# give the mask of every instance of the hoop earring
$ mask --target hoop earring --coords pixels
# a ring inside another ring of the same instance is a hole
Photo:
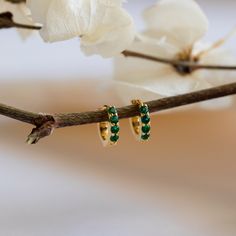
[[[148,105],[143,103],[141,100],[133,100],[130,102],[134,105],[137,105],[139,110],[140,115],[130,118],[131,127],[134,135],[140,141],[148,141],[150,137],[151,126],[151,122],[149,110]]]
[[[119,124],[119,117],[116,109],[115,106],[109,106],[105,105],[100,109],[107,112],[109,119],[109,121],[100,122],[98,125],[99,135],[104,146],[109,146],[117,144],[117,143],[119,139],[119,133],[120,129]]]

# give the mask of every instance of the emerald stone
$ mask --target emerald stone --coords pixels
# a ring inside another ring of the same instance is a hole
[[[148,140],[150,138],[150,134],[145,134],[141,136],[142,140]]]
[[[116,125],[111,127],[111,131],[113,134],[117,134],[118,133],[120,129],[119,126]]]
[[[117,111],[116,111],[115,107],[111,107],[108,109],[108,113],[111,114],[116,114]]]
[[[119,136],[118,135],[114,135],[110,137],[110,141],[115,143],[116,142],[119,140]]]
[[[140,107],[140,112],[143,114],[145,114],[149,112],[148,107],[149,106],[145,105]]]
[[[119,121],[119,119],[117,115],[114,115],[110,117],[111,124],[112,123],[117,124]]]
[[[150,121],[150,117],[148,115],[144,115],[141,119],[144,124],[148,124]]]
[[[146,134],[147,132],[148,134],[151,128],[150,125],[144,125],[146,126],[142,126],[142,132]]]

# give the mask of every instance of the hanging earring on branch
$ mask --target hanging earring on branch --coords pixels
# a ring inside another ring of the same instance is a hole
[[[148,105],[143,103],[141,100],[132,100],[131,103],[136,106],[140,114],[131,118],[130,119],[131,126],[134,136],[140,141],[145,141],[149,140],[150,136],[151,124],[149,110]]]
[[[109,121],[109,118],[106,110],[98,111],[94,111],[79,113],[51,114],[47,114],[35,113],[23,110],[8,106],[9,105],[0,104],[0,115],[1,115],[26,123],[36,126],[31,133],[28,138],[28,144],[36,144],[39,140],[48,136],[52,133],[54,129],[97,123]],[[150,113],[158,112],[192,104],[209,100],[219,98],[236,94],[236,83],[230,84],[213,88],[190,93],[161,99],[148,102],[144,103],[148,105]],[[126,106],[121,108],[117,108],[117,112],[120,119],[129,118],[140,115],[136,105],[132,105],[130,106]]]
[[[109,121],[103,121],[98,124],[99,135],[101,139],[104,146],[114,145],[117,144],[117,143],[119,139],[119,133],[120,129],[119,124],[119,118],[118,113],[115,107],[113,106],[108,106],[106,105],[101,108],[102,111],[106,111],[108,115]]]

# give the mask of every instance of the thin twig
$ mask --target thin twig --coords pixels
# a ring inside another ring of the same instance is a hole
[[[42,114],[34,113],[22,110],[2,104],[0,104],[0,114],[4,116],[36,126],[33,130],[29,136],[27,141],[31,144],[36,143],[42,138],[48,136],[52,133],[54,129],[58,128],[62,128],[71,126],[75,126],[96,123],[108,120],[108,114],[104,111],[95,111],[79,113],[51,114]],[[236,94],[236,83],[230,84],[213,88],[190,93],[161,99],[147,102],[151,113],[158,112],[165,110],[179,107],[218,98]],[[119,114],[120,119],[129,118],[138,115],[138,110],[136,106],[131,105],[123,107],[117,109]]]
[[[188,62],[176,60],[161,58],[148,55],[127,50],[125,50],[122,54],[127,57],[134,57],[148,60],[152,61],[169,65],[176,67],[191,68],[192,72],[194,70],[200,69],[217,70],[236,70],[236,66],[232,66],[216,65],[206,65],[190,62]]]
[[[26,0],[6,0],[4,1],[10,2],[14,4],[22,3],[26,3]]]
[[[40,30],[42,27],[41,26],[29,25],[17,23],[16,24],[15,22],[13,27],[26,29],[33,30]]]
[[[18,28],[32,30],[39,30],[43,27],[39,26],[31,25],[16,23],[12,21],[8,21],[10,20],[0,18],[0,29],[3,28]]]

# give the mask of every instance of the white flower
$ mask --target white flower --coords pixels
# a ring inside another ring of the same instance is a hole
[[[206,34],[208,27],[208,20],[196,2],[192,0],[161,0],[156,5],[145,11],[144,18],[147,24],[147,29],[133,44],[129,49],[130,50],[161,58],[171,59],[175,59],[192,62],[197,60],[200,64],[223,65],[231,65],[235,64],[235,58],[227,51],[223,49],[201,43],[198,42]],[[181,73],[172,66],[137,58],[130,58],[118,57],[115,63],[115,73],[116,85],[121,95],[126,103],[133,98],[138,98],[146,100],[157,99],[163,97],[177,95],[203,89],[209,88],[236,81],[236,74],[232,72],[221,71],[199,70],[192,72]]]
[[[26,24],[29,25],[33,25],[33,22],[30,16],[30,12],[25,3],[12,3],[5,0],[0,0],[0,13],[6,12],[8,11],[12,13],[13,14],[13,18],[16,23]],[[29,36],[32,32],[31,30],[19,29],[17,29],[20,34],[20,36],[24,39]]]
[[[105,57],[109,57],[118,54],[127,48],[132,42],[134,38],[134,27],[132,19],[124,9],[122,9],[122,0],[39,0],[27,0],[28,5],[32,11],[32,15],[35,21],[42,23],[43,27],[40,33],[43,39],[48,42],[62,41],[77,37],[81,37],[81,49],[88,55],[95,54],[99,54]]]

